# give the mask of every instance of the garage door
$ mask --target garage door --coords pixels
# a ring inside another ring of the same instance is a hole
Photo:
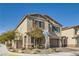
[[[50,39],[50,45],[51,49],[53,47],[59,47],[59,40],[57,39]]]
[[[79,38],[75,39],[77,40],[77,47],[79,47]]]

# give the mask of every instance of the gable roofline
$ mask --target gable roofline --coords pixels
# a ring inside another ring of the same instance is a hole
[[[26,19],[27,16],[28,18],[27,14],[26,17],[25,15],[16,27],[15,30],[19,27],[22,22]]]
[[[53,21],[61,26],[64,26],[52,18],[47,15],[43,15]]]
[[[79,28],[79,25],[74,25],[76,26],[65,27],[61,29],[63,30],[67,30],[73,28]]]
[[[39,16],[44,18],[44,19],[48,18],[61,26],[62,26],[62,25],[50,17],[46,15],[38,14],[27,14],[29,15],[25,15],[22,19],[18,25],[15,29],[16,30],[26,18],[29,18],[29,16]]]

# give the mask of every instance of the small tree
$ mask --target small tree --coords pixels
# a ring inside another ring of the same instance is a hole
[[[13,31],[7,31],[9,32],[2,33],[0,36],[0,41],[2,42],[14,39],[15,35],[15,32]]]
[[[28,35],[36,40],[40,40],[44,39],[44,37],[43,32],[41,28],[35,27],[35,29],[34,27],[32,31],[27,33]],[[37,45],[39,45],[38,43]]]

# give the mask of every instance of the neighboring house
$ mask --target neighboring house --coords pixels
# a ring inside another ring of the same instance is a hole
[[[61,39],[61,31],[62,25],[56,21],[54,20],[50,17],[46,15],[36,14],[28,14],[30,15],[26,15],[19,24],[16,28],[15,30],[16,34],[16,37],[14,41],[13,47],[16,48],[20,49],[21,48],[30,48],[32,45],[33,47],[36,41],[34,39],[30,39],[32,38],[25,33],[32,31],[33,27],[36,26],[37,26],[43,30],[49,31],[47,32],[51,35],[47,37],[49,38],[48,39],[44,39],[40,40],[40,44],[44,46],[45,46],[45,43],[47,47],[48,48],[57,47],[61,46],[61,41],[60,43]],[[39,42],[37,39],[37,44]],[[46,42],[46,40],[48,40],[47,43]]]
[[[66,45],[68,47],[79,47],[79,25],[76,26],[68,27],[63,28],[62,31],[62,37],[64,42],[63,45]]]

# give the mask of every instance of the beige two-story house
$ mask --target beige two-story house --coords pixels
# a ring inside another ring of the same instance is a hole
[[[67,47],[79,47],[79,25],[75,26],[74,26],[62,28],[62,32],[63,42],[64,40],[63,45],[65,44]]]
[[[32,38],[28,35],[25,33],[32,31],[33,27],[37,26],[43,30],[43,31],[47,31],[49,34],[50,35],[46,37],[48,38],[40,40],[40,44],[48,48],[56,47],[60,47],[61,45],[61,31],[62,25],[50,17],[46,15],[36,14],[30,14],[25,16],[24,16],[22,20],[18,25],[15,30],[16,34],[13,46],[15,48],[19,48],[17,49],[24,48],[30,48],[31,46],[35,46],[33,45],[37,42],[38,45],[39,40],[36,40]]]

